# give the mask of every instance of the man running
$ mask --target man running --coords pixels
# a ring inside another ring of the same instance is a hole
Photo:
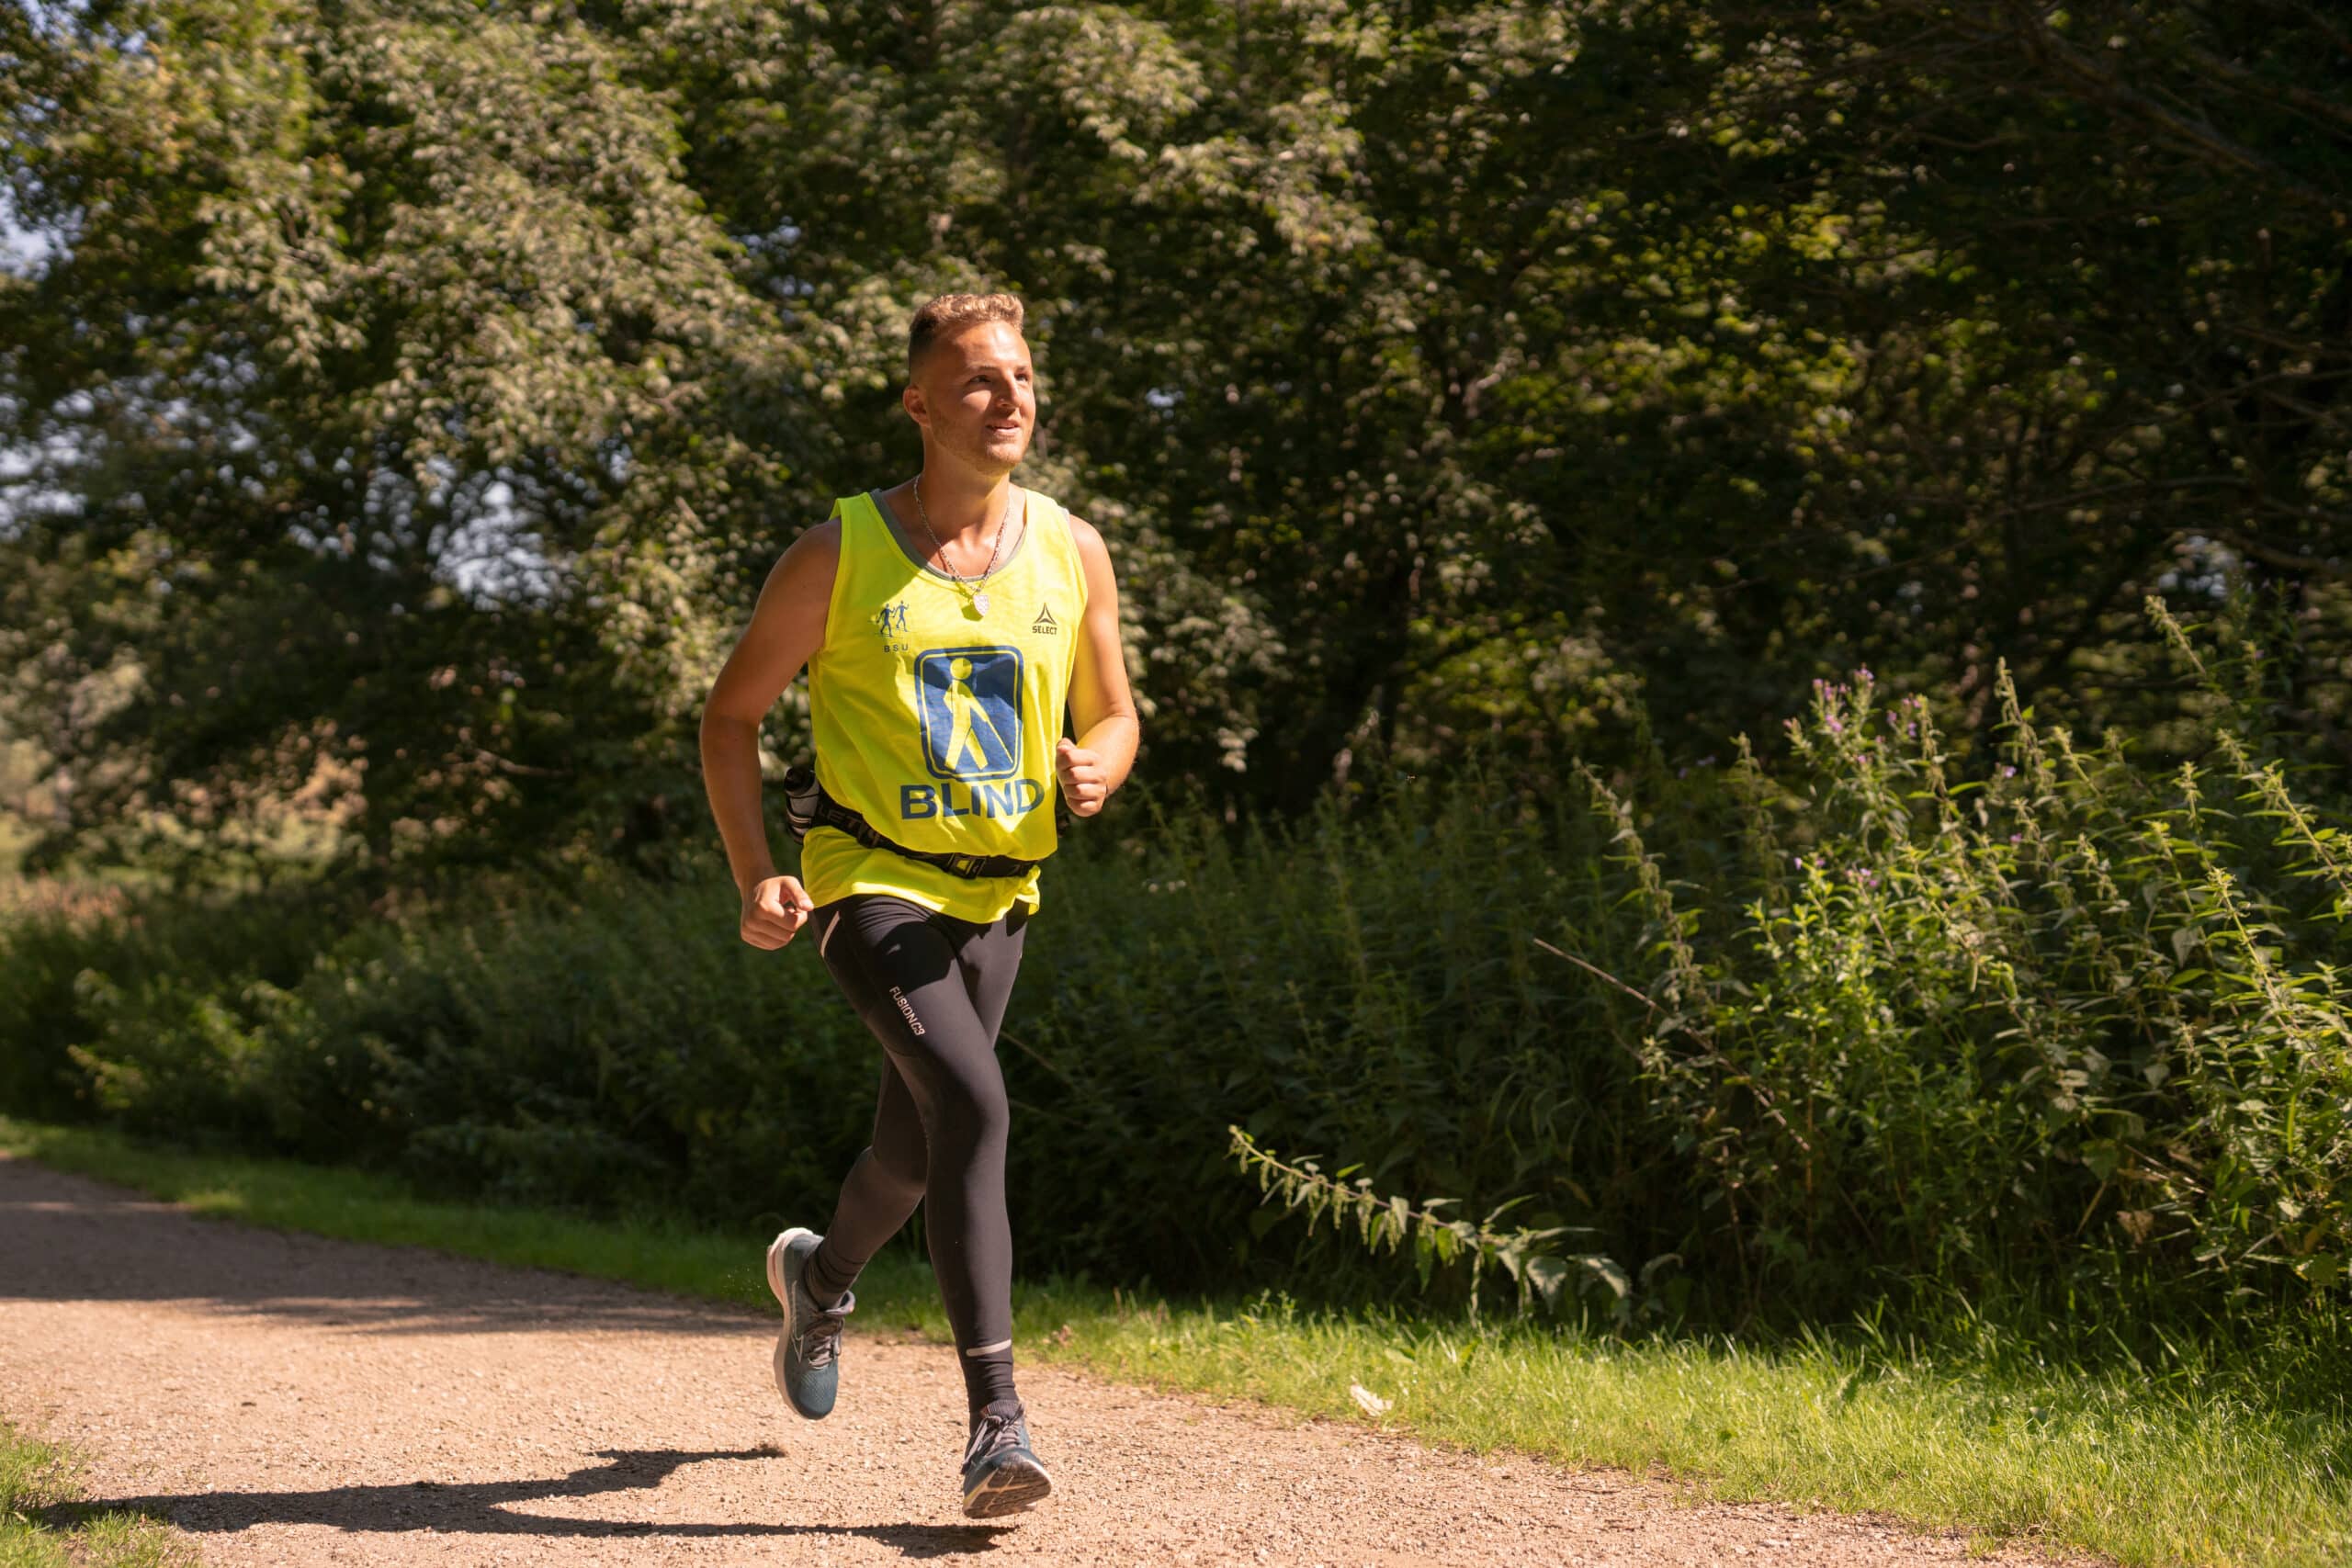
[[[842,1325],[859,1271],[918,1204],[965,1380],[971,1427],[961,1479],[965,1512],[987,1517],[1027,1508],[1051,1491],[1014,1388],[1010,1295],[1012,1244],[1003,1188],[1009,1109],[995,1047],[1029,917],[1040,905],[1036,865],[1057,846],[1047,768],[1074,816],[1093,816],[1128,775],[1140,733],[1122,655],[1114,571],[1099,533],[1048,498],[1010,483],[1032,437],[1035,403],[1021,302],[1007,295],[948,295],[924,304],[910,323],[905,410],[922,433],[922,469],[899,486],[845,498],[785,550],[709,695],[700,728],[707,790],[740,893],[742,940],[775,950],[813,922],[821,960],[886,1055],[871,1143],[850,1165],[828,1230],[786,1229],[769,1248],[768,1278],[785,1313],[774,1364],[778,1390],[801,1416],[821,1418],[834,1405]],[[818,800],[797,878],[775,872],[762,812],[758,725],[804,663],[808,670]],[[1061,737],[1066,706],[1077,740]]]

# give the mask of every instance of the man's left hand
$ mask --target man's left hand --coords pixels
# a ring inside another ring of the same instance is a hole
[[[1099,813],[1108,795],[1105,775],[1097,752],[1081,748],[1066,737],[1058,741],[1054,763],[1064,797],[1073,816],[1087,817]]]

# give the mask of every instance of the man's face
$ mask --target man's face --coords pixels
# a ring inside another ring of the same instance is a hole
[[[1011,472],[1025,454],[1034,428],[1035,407],[1031,356],[1021,333],[1008,323],[983,321],[935,340],[919,364],[903,401],[909,412],[940,447],[981,472],[994,476]]]

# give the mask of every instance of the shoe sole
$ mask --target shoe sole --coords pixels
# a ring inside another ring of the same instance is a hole
[[[1033,1459],[1012,1459],[992,1471],[964,1497],[964,1513],[970,1517],[994,1517],[1027,1510],[1050,1494],[1054,1486],[1048,1472]]]
[[[786,1252],[790,1244],[800,1237],[816,1234],[804,1227],[794,1227],[780,1234],[771,1245],[766,1257],[766,1279],[782,1309],[785,1320],[772,1356],[773,1381],[779,1394],[795,1413],[806,1419],[820,1419],[800,1409],[792,1397],[787,1378],[787,1358],[792,1338],[797,1329],[791,1291],[784,1272]]]

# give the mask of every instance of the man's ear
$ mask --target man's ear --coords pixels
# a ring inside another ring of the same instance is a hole
[[[920,388],[910,380],[902,390],[902,405],[910,419],[919,426],[928,430],[928,412]]]

